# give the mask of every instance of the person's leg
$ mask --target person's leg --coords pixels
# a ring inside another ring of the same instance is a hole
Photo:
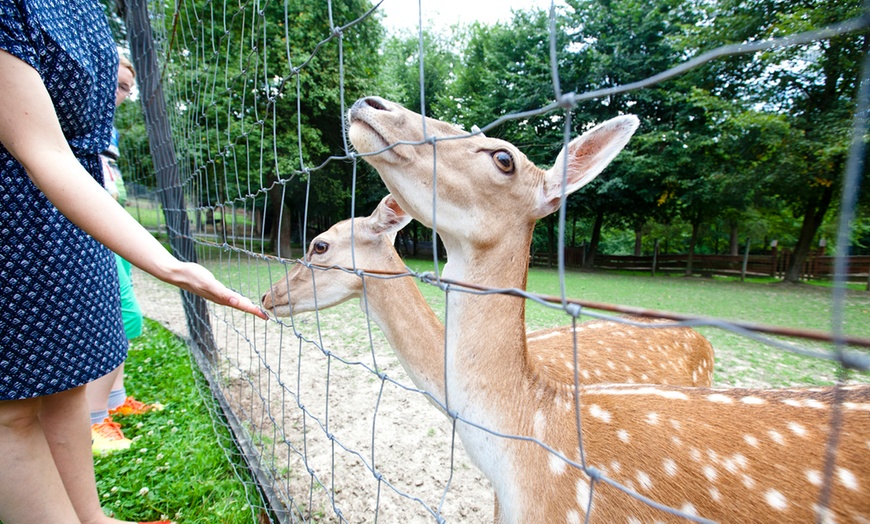
[[[112,385],[112,389],[109,393],[109,409],[112,410],[123,404],[127,397],[127,388],[124,387],[124,363],[122,362],[119,368],[121,371],[115,376],[115,380]]]
[[[0,401],[0,454],[3,458],[3,465],[0,469],[0,520],[6,524],[15,524],[23,522],[48,522],[60,524],[73,523],[78,524],[79,520],[56,467],[38,416],[41,398],[33,399]]]
[[[56,470],[60,474],[68,499],[72,504],[79,519],[84,524],[105,524],[122,522],[108,517],[103,513],[97,492],[94,472],[89,420],[85,386],[81,386],[67,391],[43,397],[39,418],[55,464]],[[50,519],[43,522],[56,522]],[[44,500],[54,500],[52,497]]]
[[[97,424],[103,421],[108,415],[108,410],[115,406],[109,406],[109,395],[116,381],[123,373],[123,362],[120,366],[107,374],[87,384],[86,391],[88,407],[91,414],[91,424]],[[101,413],[102,417],[95,415]],[[94,417],[100,418],[96,421]]]

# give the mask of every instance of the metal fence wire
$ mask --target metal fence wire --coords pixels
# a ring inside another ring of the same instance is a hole
[[[217,443],[234,455],[237,447],[260,495],[248,494],[264,522],[490,522],[493,518],[493,489],[489,479],[473,464],[458,436],[473,427],[489,442],[516,441],[515,448],[496,443],[497,449],[546,451],[551,470],[577,470],[588,492],[577,489],[565,522],[608,521],[608,508],[592,503],[592,495],[613,488],[655,510],[655,521],[712,521],[691,502],[671,507],[649,493],[646,472],[621,475],[618,468],[559,448],[534,434],[505,434],[454,408],[442,398],[413,384],[374,321],[369,298],[357,303],[261,321],[183,295],[192,351],[214,396],[218,420],[229,425],[236,441]],[[307,196],[338,166],[352,164],[352,199],[365,161],[349,144],[346,113],[353,101],[344,61],[365,21],[377,16],[379,5],[352,15],[339,0],[325,0],[329,28],[300,48],[289,33],[290,18],[304,16],[292,2],[222,2],[182,0],[172,3],[126,0],[120,10],[137,76],[138,92],[147,126],[150,152],[122,150],[127,162],[125,177],[142,188],[155,187],[162,214],[157,221],[178,257],[205,264],[227,285],[256,300],[297,267],[305,266],[314,280],[330,277],[292,252],[282,222],[293,220],[303,246],[323,224],[308,224],[315,214],[306,201],[283,205],[289,184],[303,184]],[[547,296],[518,289],[498,289],[442,278],[439,257],[423,271],[379,272],[356,266],[344,268],[346,277],[358,279],[365,291],[388,279],[418,280],[434,307],[444,308],[449,294],[512,295],[532,304],[563,312],[565,325],[593,317],[643,329],[648,322],[615,313],[664,318],[669,326],[728,332],[733,339],[764,346],[767,355],[786,353],[832,362],[831,404],[824,430],[827,459],[814,484],[814,520],[833,523],[826,509],[838,484],[858,483],[864,522],[870,517],[870,477],[849,478],[847,473],[868,467],[839,460],[838,449],[845,442],[844,417],[851,410],[867,411],[870,401],[856,404],[851,370],[870,370],[869,340],[844,333],[846,301],[845,266],[864,157],[870,62],[865,60],[841,202],[829,332],[734,321],[588,301],[568,295],[564,260],[566,221],[565,198],[558,216],[559,296]],[[556,54],[555,17],[551,8],[550,60],[553,97],[545,106],[499,117],[475,132],[490,132],[506,122],[553,114],[566,116],[565,145],[571,140],[570,115],[579,102],[647,88],[715,60],[814,42],[868,30],[870,14],[821,29],[750,43],[727,45],[686,60],[674,68],[627,85],[581,93],[563,92]],[[340,114],[320,115],[333,121],[337,143],[312,132],[302,110],[327,95],[317,82],[324,82],[339,95]],[[580,448],[589,436],[583,429],[597,417],[586,410],[583,390],[571,382],[569,418],[575,421]],[[745,481],[746,496],[765,496],[769,507],[789,503]],[[295,121],[280,119],[277,107],[285,97],[296,101]],[[425,99],[423,25],[418,25],[421,99]],[[308,161],[335,143],[342,144],[317,166]],[[295,136],[292,153],[279,151],[279,136]],[[144,224],[154,207],[152,198],[135,213]],[[275,233],[264,227],[263,208],[276,215]],[[584,348],[573,338],[573,356],[582,367]],[[870,433],[862,435],[867,445],[854,456],[868,458]],[[650,462],[668,460],[649,447]],[[270,236],[281,255],[268,251]],[[150,164],[130,159],[150,154]],[[420,143],[436,147],[440,141],[428,139]],[[738,501],[724,501],[725,506],[747,505]],[[505,510],[515,507],[510,501],[500,501]],[[709,393],[730,395],[725,387]],[[744,402],[755,397],[741,389]],[[359,214],[353,199],[350,217]],[[729,468],[724,455],[719,469]],[[331,298],[314,296],[323,304]]]

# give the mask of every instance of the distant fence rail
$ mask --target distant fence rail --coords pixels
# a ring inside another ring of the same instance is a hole
[[[782,277],[791,260],[792,254],[788,249],[761,254],[749,255],[718,255],[698,254],[692,255],[692,274],[711,275],[768,277]],[[592,267],[596,269],[634,271],[656,273],[686,273],[689,262],[689,254],[664,254],[640,256],[596,254]],[[831,279],[834,275],[834,257],[812,255],[806,258],[801,274],[803,279]],[[848,260],[846,278],[850,281],[867,281],[870,277],[870,256],[850,256]],[[565,248],[565,268],[582,268],[585,260],[582,248]],[[556,257],[544,253],[538,252],[532,255],[532,264],[539,267],[556,266]]]

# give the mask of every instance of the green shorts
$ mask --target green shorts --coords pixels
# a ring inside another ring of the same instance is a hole
[[[142,335],[143,319],[143,314],[133,289],[131,274],[133,265],[116,254],[116,262],[119,278],[122,318],[127,339],[132,339]]]

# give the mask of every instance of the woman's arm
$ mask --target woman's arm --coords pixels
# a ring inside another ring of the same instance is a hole
[[[181,262],[173,256],[105,191],[87,172],[73,154],[63,134],[52,102],[37,71],[21,60],[5,51],[0,50],[0,142],[24,167],[33,182],[66,217],[97,240],[141,269],[164,281],[201,296],[218,304],[230,306],[266,319],[266,315],[250,300],[224,286],[206,269],[198,264]]]

